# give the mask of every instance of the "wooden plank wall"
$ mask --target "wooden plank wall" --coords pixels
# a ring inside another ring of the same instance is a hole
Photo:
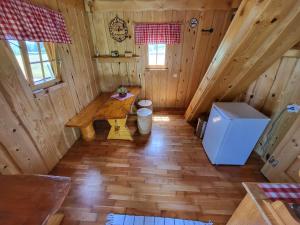
[[[232,101],[241,93],[247,89],[249,85],[253,82],[269,67],[288,50],[298,43],[300,38],[299,14],[300,1],[296,0],[290,0],[288,5],[284,0],[278,0],[274,1],[270,0],[265,1],[249,0],[243,0],[219,47],[192,100],[185,113],[186,120],[191,121],[195,120],[202,114],[208,113],[214,101]]]
[[[110,54],[110,50],[118,50],[121,55],[126,50],[141,56],[140,62],[136,63],[101,63],[97,62],[97,66],[101,80],[100,84],[103,91],[110,91],[116,88],[120,85],[142,85],[142,98],[152,99],[154,107],[159,108],[184,108],[188,105],[198,86],[231,21],[232,13],[232,9],[202,11],[198,10],[188,10],[126,11],[101,11],[97,10],[91,11],[87,5],[86,9],[88,13],[95,51],[99,50],[100,54]],[[146,63],[147,45],[135,45],[134,40],[134,23],[138,22],[155,22],[159,23],[168,22],[178,22],[182,23],[182,29],[181,44],[168,46],[167,51],[167,70],[146,70]],[[109,23],[116,15],[125,20],[128,26],[130,38],[121,43],[114,41],[110,36],[108,28]],[[189,26],[189,20],[194,17],[201,21],[196,28],[192,29]],[[207,29],[213,27],[214,33],[201,32],[202,29]]]
[[[255,149],[264,159],[269,156],[280,142],[286,133],[299,115],[295,113],[287,113],[286,106],[293,103],[300,104],[300,93],[299,89],[300,85],[300,58],[296,54],[292,54],[296,57],[284,56],[279,59],[254,82],[250,86],[247,91],[248,92],[243,93],[242,100],[246,102],[265,114],[271,117],[272,120],[268,127],[262,136]],[[293,55],[288,53],[296,50],[290,50],[284,55]],[[268,138],[268,145],[264,145]]]
[[[92,51],[90,30],[88,20],[84,8],[83,1],[79,0],[62,0],[58,1],[54,0],[49,1],[43,0],[32,0],[33,3],[48,7],[62,12],[66,21],[67,27],[72,39],[72,44],[68,45],[57,45],[58,57],[61,61],[61,75],[64,83],[49,88],[47,92],[41,92],[34,95],[31,90],[18,66],[12,53],[4,41],[0,41],[0,56],[1,60],[0,71],[0,174],[6,174],[29,173],[46,173],[50,171],[78,138],[79,134],[78,130],[70,128],[66,128],[64,124],[100,93],[100,83],[98,74],[95,63],[92,59]]]

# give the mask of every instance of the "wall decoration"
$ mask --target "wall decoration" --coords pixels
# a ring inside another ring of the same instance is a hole
[[[189,26],[190,24],[190,28],[195,28],[198,24],[198,19],[196,18],[191,18],[190,21]]]
[[[116,50],[112,51],[111,52],[111,56],[114,57],[119,57],[119,52]]]
[[[125,51],[125,57],[132,57],[133,55],[134,54],[130,51]]]
[[[122,19],[121,19],[117,16],[111,20],[109,26],[109,31],[112,38],[117,41],[120,42],[124,41],[128,36],[128,28],[126,22]]]

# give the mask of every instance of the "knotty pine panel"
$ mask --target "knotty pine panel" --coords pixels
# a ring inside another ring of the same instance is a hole
[[[48,1],[44,0],[32,0],[33,3],[62,12],[67,25],[67,29],[71,36],[72,44],[56,44],[58,57],[61,61],[60,73],[63,83],[50,88],[46,91],[34,95],[20,71],[15,58],[2,40],[0,44],[1,51],[0,82],[0,96],[1,112],[0,135],[0,174],[27,173],[36,173],[45,174],[49,172],[74,143],[78,139],[79,135],[78,129],[66,128],[64,124],[97,96],[100,92],[100,82],[95,62],[92,60],[93,48],[88,19],[84,9],[83,1],[79,0],[64,0],[60,1],[52,0]]]
[[[101,91],[110,91],[117,88],[120,85],[142,85],[142,98],[148,98],[152,100],[155,108],[184,108],[188,105],[209,65],[231,21],[232,15],[232,10],[205,10],[207,11],[193,10],[137,11],[95,11],[91,12],[87,8],[95,52],[97,50],[102,54],[109,54],[113,50],[118,50],[121,55],[126,50],[132,52],[142,57],[139,62],[125,63],[100,63],[95,60],[100,77]],[[147,70],[147,45],[136,45],[134,42],[134,23],[147,22],[153,23],[178,22],[182,23],[181,44],[167,46],[167,70]],[[108,28],[109,22],[117,15],[128,23],[129,34],[131,37],[120,43],[113,40],[110,36]],[[189,20],[194,17],[199,19],[199,25],[193,29],[189,27]],[[214,33],[201,32],[201,29],[214,28]]]
[[[252,83],[248,89],[243,95],[242,100],[246,102],[265,114],[271,117],[272,121],[271,122],[260,139],[255,149],[266,161],[267,156],[271,154],[299,115],[295,113],[288,113],[284,110],[288,104],[300,104],[300,94],[299,90],[300,82],[300,59],[296,57],[289,57],[283,56],[265,71],[256,81]],[[267,135],[271,130],[272,134],[269,139],[269,143],[265,149],[261,147],[267,140]]]
[[[0,104],[1,108],[0,113],[0,141],[1,153],[0,155],[2,164],[1,173],[2,174],[17,173],[21,172],[28,173],[47,173],[47,168],[42,158],[38,151],[37,147],[26,130],[26,129],[17,116],[12,110],[10,105],[9,105],[3,95],[0,91]],[[10,168],[17,164],[21,171],[12,170]]]
[[[10,174],[20,174],[20,170],[18,166],[17,166],[12,158],[8,153],[4,146],[1,143],[0,146],[0,174],[5,174],[3,175]]]

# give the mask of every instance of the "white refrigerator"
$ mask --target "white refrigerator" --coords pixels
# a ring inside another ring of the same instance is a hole
[[[258,140],[269,122],[270,119],[247,104],[246,103],[230,102],[218,102],[213,104],[209,117],[203,141],[203,146],[208,157],[212,164],[221,165],[244,165]]]

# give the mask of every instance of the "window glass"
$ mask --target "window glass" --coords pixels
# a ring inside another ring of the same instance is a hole
[[[43,42],[37,42],[27,41],[23,42],[13,41],[9,41],[11,47],[24,74],[26,70],[28,72],[27,77],[28,82],[29,82],[34,90],[42,88],[47,87],[52,84],[53,86],[53,82],[49,83],[47,82],[52,81],[57,79],[57,75],[55,74],[53,69],[57,72],[55,57],[55,48],[51,43],[47,43],[47,47]],[[30,64],[25,67],[24,62],[28,62],[26,63]],[[23,56],[25,60],[23,62]],[[48,54],[50,54],[50,58]]]
[[[45,75],[45,79],[55,79],[55,76],[53,72],[52,67],[50,62],[43,62],[43,66]]]
[[[33,63],[32,65],[31,63],[31,67],[33,78],[33,80],[35,84],[38,83],[39,83],[44,79],[43,74],[41,63]]]
[[[45,47],[43,43],[40,43],[40,48],[43,62],[44,61],[48,61],[49,60]]]
[[[157,60],[156,64],[159,65],[165,65],[165,61],[166,45],[164,44],[158,44],[157,47]]]
[[[148,49],[148,59],[149,63],[147,64],[152,65],[156,65],[156,45],[154,44],[149,44]]]
[[[166,45],[164,44],[149,44],[148,47],[148,65],[151,66],[164,66],[165,64],[166,49]]]
[[[27,74],[26,76],[25,68],[22,55],[21,52],[21,48],[18,41],[12,40],[8,41],[8,42],[15,56],[22,71],[26,79],[27,79]]]
[[[32,42],[26,41],[26,45],[31,66],[33,80],[35,84],[39,84],[45,82],[55,79],[55,76],[52,69],[51,63],[48,56],[46,49],[43,43]]]
[[[25,44],[26,42],[27,51],[29,58],[30,63],[40,62],[40,60],[38,44],[37,42],[26,41]]]

